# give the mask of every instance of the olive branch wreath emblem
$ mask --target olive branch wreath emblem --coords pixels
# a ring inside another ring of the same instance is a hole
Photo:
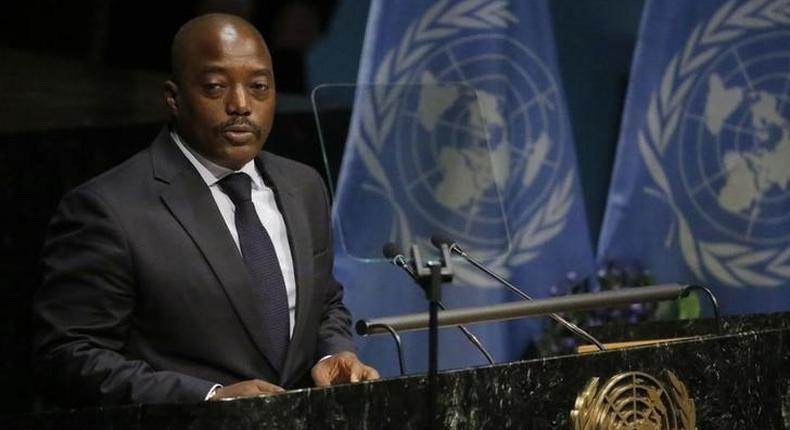
[[[577,397],[570,415],[571,427],[575,430],[592,430],[622,428],[629,423],[622,422],[623,417],[613,410],[612,404],[623,405],[637,402],[642,405],[648,405],[667,420],[667,430],[696,430],[696,404],[685,385],[672,371],[664,369],[664,381],[660,381],[651,375],[641,372],[626,372],[616,375],[602,383],[600,377],[592,377]],[[628,380],[639,380],[640,390],[633,390],[633,383],[629,384]],[[640,399],[630,396],[636,392],[644,392],[646,396]],[[629,415],[632,419],[637,415]]]
[[[412,238],[406,215],[394,197],[393,184],[380,160],[384,143],[393,131],[398,112],[398,104],[403,93],[412,83],[415,66],[448,38],[462,31],[482,31],[505,27],[519,20],[508,11],[508,1],[466,0],[462,2],[443,0],[430,7],[423,15],[408,26],[398,46],[388,50],[372,75],[375,84],[371,90],[358,95],[358,104],[367,107],[357,113],[359,128],[351,134],[360,133],[354,140],[355,149],[373,181],[363,184],[363,189],[381,195],[394,210],[395,217],[393,224],[391,240],[405,243]],[[531,216],[524,226],[514,233],[512,239],[513,251],[502,256],[498,250],[484,250],[477,256],[486,261],[503,276],[510,276],[509,265],[525,264],[540,255],[540,247],[562,231],[566,223],[566,216],[574,200],[573,186],[574,170],[571,169],[555,188],[545,204]],[[456,275],[470,284],[483,287],[496,285],[494,281],[462,266],[456,266]]]
[[[707,22],[700,23],[694,30],[683,48],[672,58],[664,72],[658,90],[651,94],[646,118],[648,126],[638,133],[638,146],[651,178],[659,189],[649,188],[645,192],[666,202],[671,208],[677,228],[681,253],[687,265],[699,279],[705,279],[703,268],[717,280],[727,285],[736,287],[747,285],[766,287],[777,286],[790,277],[790,247],[785,248],[759,249],[734,242],[698,240],[681,210],[676,205],[668,177],[659,159],[664,155],[677,128],[685,101],[699,70],[719,53],[725,43],[741,36],[748,31],[757,29],[765,30],[775,26],[787,26],[790,22],[790,0],[753,0],[736,7],[736,0],[731,0],[719,8]],[[671,241],[674,228],[670,227],[667,243]]]

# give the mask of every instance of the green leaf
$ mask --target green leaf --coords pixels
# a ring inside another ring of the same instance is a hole
[[[695,319],[700,317],[701,311],[700,304],[698,296],[696,292],[693,292],[686,297],[682,298],[678,301],[678,319]]]

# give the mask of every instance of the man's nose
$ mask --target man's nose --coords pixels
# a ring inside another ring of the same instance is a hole
[[[250,115],[249,96],[245,88],[241,85],[237,85],[227,94],[226,106],[226,110],[229,115]]]

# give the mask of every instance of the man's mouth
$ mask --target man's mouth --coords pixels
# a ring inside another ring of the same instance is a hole
[[[248,141],[256,137],[256,131],[254,127],[247,125],[239,124],[241,125],[233,125],[226,127],[222,129],[222,135],[227,139],[235,143],[243,143]]]
[[[234,125],[228,126],[224,128],[225,131],[244,132],[254,132],[254,128],[250,125],[238,124],[239,125]]]

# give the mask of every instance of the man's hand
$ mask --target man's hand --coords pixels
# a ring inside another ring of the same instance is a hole
[[[316,386],[327,386],[340,383],[355,382],[379,379],[379,374],[375,369],[362,363],[354,353],[350,352],[340,352],[318,362],[312,369],[311,374]]]
[[[213,396],[208,400],[215,400],[223,398],[246,397],[282,392],[284,391],[284,389],[271,383],[258,379],[244,381],[220,388],[215,391]]]

